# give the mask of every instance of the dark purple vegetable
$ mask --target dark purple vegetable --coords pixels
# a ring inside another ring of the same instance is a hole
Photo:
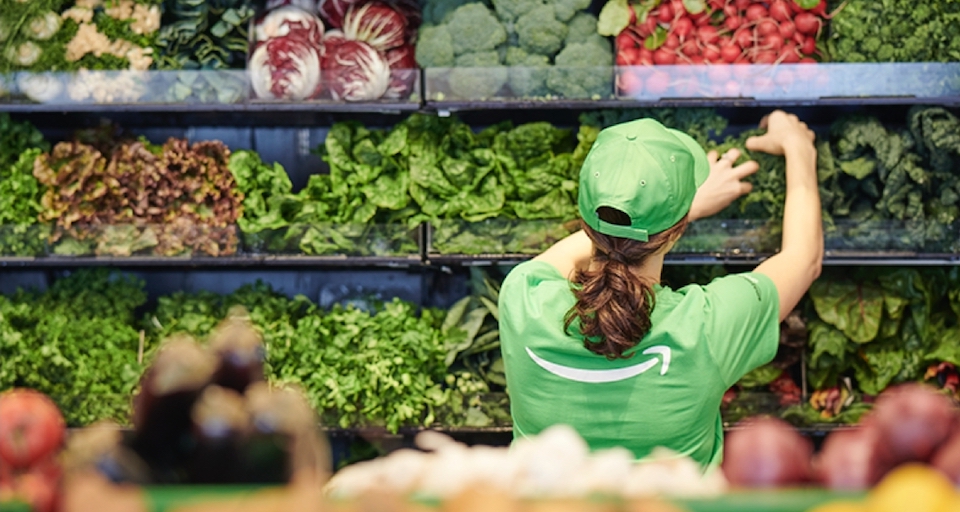
[[[264,364],[265,350],[260,335],[249,321],[245,319],[246,311],[231,312],[230,316],[219,325],[209,338],[210,349],[217,357],[217,368],[213,377],[213,383],[219,386],[243,393],[251,383],[264,380]]]
[[[243,396],[233,390],[214,385],[207,387],[195,404],[192,411],[193,434],[196,444],[187,467],[188,478],[191,484],[221,484],[242,482],[242,448],[248,437],[250,421]]]
[[[888,390],[881,394],[876,403],[871,419],[875,426],[880,437],[879,444],[882,456],[894,465],[907,462],[928,462],[935,452],[949,437],[957,420],[957,409],[947,397],[938,393],[929,387],[917,384],[905,384]]]
[[[772,488],[803,484],[810,479],[810,460],[812,452],[812,444],[795,431],[792,426],[781,420],[769,418],[752,419],[742,430],[735,431],[726,438],[723,468],[724,472],[731,483],[736,486],[758,488]]]
[[[888,464],[881,460],[878,448],[879,433],[869,426],[853,430],[835,432],[828,436],[815,462],[817,481],[831,489],[843,491],[865,490],[875,485],[890,468]]]
[[[937,452],[931,461],[931,465],[945,474],[955,485],[960,486],[960,428],[953,435]]]

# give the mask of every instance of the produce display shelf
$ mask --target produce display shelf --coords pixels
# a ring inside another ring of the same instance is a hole
[[[824,266],[951,266],[960,265],[960,254],[914,254],[910,255],[904,254],[893,255],[881,254],[860,253],[855,255],[826,255],[823,261]],[[733,255],[715,254],[670,253],[665,258],[664,263],[668,265],[756,265],[771,256],[768,254]],[[485,266],[502,265],[514,265],[533,258],[532,254],[439,255],[431,254],[427,256],[426,262],[431,265]]]
[[[417,112],[422,109],[421,103],[415,102],[359,102],[355,103],[333,102],[257,102],[242,104],[192,103],[112,103],[106,104],[84,103],[0,103],[0,112],[19,113],[117,113],[134,112],[157,113],[255,113],[286,112],[323,113],[361,113],[388,114]]]
[[[0,267],[20,267],[57,268],[87,266],[133,267],[173,267],[188,268],[247,267],[404,267],[419,266],[423,263],[418,255],[385,257],[367,256],[317,256],[295,255],[241,255],[239,256],[211,257],[168,257],[146,256],[114,257],[103,256],[95,257],[0,257]]]

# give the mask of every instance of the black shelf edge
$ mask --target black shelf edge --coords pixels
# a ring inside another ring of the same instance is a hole
[[[345,256],[254,255],[244,256],[210,257],[166,257],[144,256],[118,257],[44,257],[34,258],[0,257],[0,267],[39,268],[57,268],[91,266],[139,267],[162,267],[231,268],[254,267],[386,267],[403,268],[422,265],[421,259],[417,255],[385,257]]]
[[[424,110],[430,112],[450,113],[468,111],[497,110],[580,110],[685,107],[705,107],[728,108],[755,107],[799,107],[822,106],[878,106],[901,105],[936,105],[950,107],[960,105],[960,96],[932,97],[879,96],[875,97],[836,97],[783,99],[763,98],[663,98],[653,101],[644,101],[624,99],[578,100],[520,100],[460,101],[425,101]]]
[[[248,113],[293,112],[318,113],[359,113],[392,114],[419,112],[422,108],[421,102],[348,103],[298,102],[284,103],[254,102],[237,104],[152,104],[148,103],[140,104],[131,103],[127,104],[32,104],[20,103],[0,104],[0,112],[19,113],[124,113],[134,112],[157,113]]]
[[[851,253],[839,255],[828,254],[824,257],[823,266],[846,266],[857,265],[880,266],[943,266],[960,265],[960,254],[919,254],[905,253],[889,254]],[[755,265],[767,259],[771,254],[728,255],[724,254],[668,254],[665,259],[665,265]],[[428,254],[427,263],[433,265],[483,266],[516,264],[531,259],[536,255],[513,254],[459,255],[450,255]]]

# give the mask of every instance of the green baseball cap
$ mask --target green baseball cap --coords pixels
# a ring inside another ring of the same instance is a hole
[[[679,131],[667,128],[653,119],[640,119],[606,128],[600,132],[581,169],[578,202],[580,214],[588,226],[602,234],[642,241],[675,225],[689,212],[697,189],[708,177],[710,169],[705,152],[691,137]],[[602,207],[614,208],[627,214],[631,220],[630,226],[611,224],[600,219],[596,211]]]

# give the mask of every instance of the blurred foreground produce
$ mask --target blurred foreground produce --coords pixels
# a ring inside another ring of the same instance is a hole
[[[262,363],[264,354],[259,336],[240,309],[235,309],[212,335],[213,345],[204,348],[188,337],[180,336],[161,345],[141,380],[139,393],[134,397],[133,432],[129,439],[109,435],[109,425],[83,430],[73,437],[65,456],[72,468],[98,471],[113,481],[146,484],[190,483],[194,484],[287,483],[297,475],[324,480],[329,472],[330,456],[324,440],[319,435],[316,416],[300,392],[288,387],[275,388],[263,382],[264,375],[247,375],[248,379],[230,380],[239,390],[221,387],[213,382],[224,382],[222,370],[236,362],[237,353],[223,347],[255,347],[250,353],[252,368]]]
[[[419,495],[443,499],[455,498],[468,490],[484,488],[484,492],[503,494],[513,498],[578,498],[597,494],[632,498],[657,495],[692,497],[716,496],[726,491],[726,482],[720,471],[713,471],[703,475],[697,463],[667,451],[655,451],[649,460],[637,464],[628,450],[616,448],[592,453],[576,432],[565,426],[554,426],[537,436],[521,439],[513,448],[468,447],[438,433],[428,431],[417,435],[417,446],[424,451],[402,450],[382,458],[349,466],[335,475],[327,485],[327,491],[333,499],[357,499],[367,495],[385,492],[401,496]]]
[[[65,431],[64,419],[55,405],[47,396],[32,390],[20,388],[0,393],[0,503],[17,500],[30,504],[34,512],[52,512],[57,509],[60,498],[61,470],[57,455],[64,441]]]
[[[795,439],[796,433],[773,420],[764,420],[728,436],[723,465],[725,474],[736,487],[786,487],[803,485],[810,479],[834,490],[862,490],[870,488],[896,467],[913,464],[930,464],[941,471],[941,479],[960,485],[955,462],[949,458],[955,450],[953,437],[960,436],[960,411],[951,400],[932,389],[918,384],[910,384],[889,389],[880,396],[873,411],[867,415],[857,430],[835,432],[828,437],[822,451],[811,461],[809,447]],[[908,508],[891,508],[886,510],[908,510]]]
[[[809,512],[899,512],[903,511],[920,512],[954,512],[960,509],[960,492],[941,473],[920,464],[907,464],[894,470],[881,481],[869,494],[865,500],[859,502],[851,501],[839,501],[814,508]]]

